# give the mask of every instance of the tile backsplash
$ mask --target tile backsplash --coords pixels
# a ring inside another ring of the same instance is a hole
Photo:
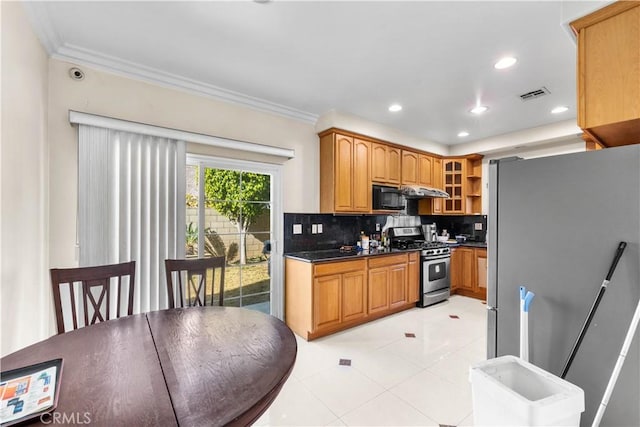
[[[381,231],[389,217],[384,215],[346,215],[291,213],[284,213],[284,252],[287,253],[312,250],[334,249],[344,245],[355,245],[361,230],[368,235],[382,232],[376,229],[376,224],[380,224]],[[485,241],[487,219],[482,215],[472,216],[423,216],[418,219],[423,224],[435,222],[439,233],[446,228],[452,238],[456,234],[464,234],[469,235],[471,240]],[[293,234],[294,224],[301,224],[302,234]],[[322,225],[322,233],[313,234],[313,225]],[[394,222],[402,221],[403,217],[393,216]],[[409,222],[417,220],[419,217],[405,217]]]
[[[360,215],[306,214],[284,213],[284,253],[312,250],[334,249],[344,245],[355,245],[361,230],[370,235],[376,232],[376,224],[384,225],[386,221],[386,216]],[[322,224],[322,234],[312,234],[312,224]],[[293,224],[302,224],[302,234],[293,234]]]

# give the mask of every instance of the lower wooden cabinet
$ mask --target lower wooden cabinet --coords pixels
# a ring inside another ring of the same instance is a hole
[[[344,261],[313,263],[286,258],[285,263],[285,320],[288,326],[303,338],[309,340],[360,324],[391,313],[413,307],[418,298],[419,286],[419,252],[372,256],[363,259]]]
[[[457,293],[462,295],[476,298],[486,300],[487,266],[487,250],[483,248],[460,247],[452,248],[450,267],[451,293]]]

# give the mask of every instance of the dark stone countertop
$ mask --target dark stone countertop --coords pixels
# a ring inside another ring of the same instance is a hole
[[[361,252],[351,251],[344,252],[337,249],[332,249],[328,250],[304,251],[284,254],[284,257],[307,262],[318,262],[351,259],[357,259],[374,256],[378,256],[407,253],[421,250],[419,249],[405,250],[397,249],[362,251]]]
[[[466,247],[483,248],[487,248],[487,243],[485,242],[466,242],[462,243],[448,243],[450,247]]]

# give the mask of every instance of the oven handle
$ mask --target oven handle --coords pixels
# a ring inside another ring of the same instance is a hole
[[[422,261],[433,261],[450,258],[451,257],[449,253],[445,255],[433,257],[421,256]]]

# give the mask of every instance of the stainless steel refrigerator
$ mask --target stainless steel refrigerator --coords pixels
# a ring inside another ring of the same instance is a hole
[[[519,353],[519,286],[524,286],[536,295],[529,312],[530,362],[559,376],[621,241],[629,242],[566,378],[585,390],[585,408],[580,425],[591,425],[618,356],[640,295],[640,146],[627,146],[602,150],[526,160],[511,158],[489,162],[488,264],[488,358]],[[640,338],[637,332],[601,424],[605,426],[640,426]]]

